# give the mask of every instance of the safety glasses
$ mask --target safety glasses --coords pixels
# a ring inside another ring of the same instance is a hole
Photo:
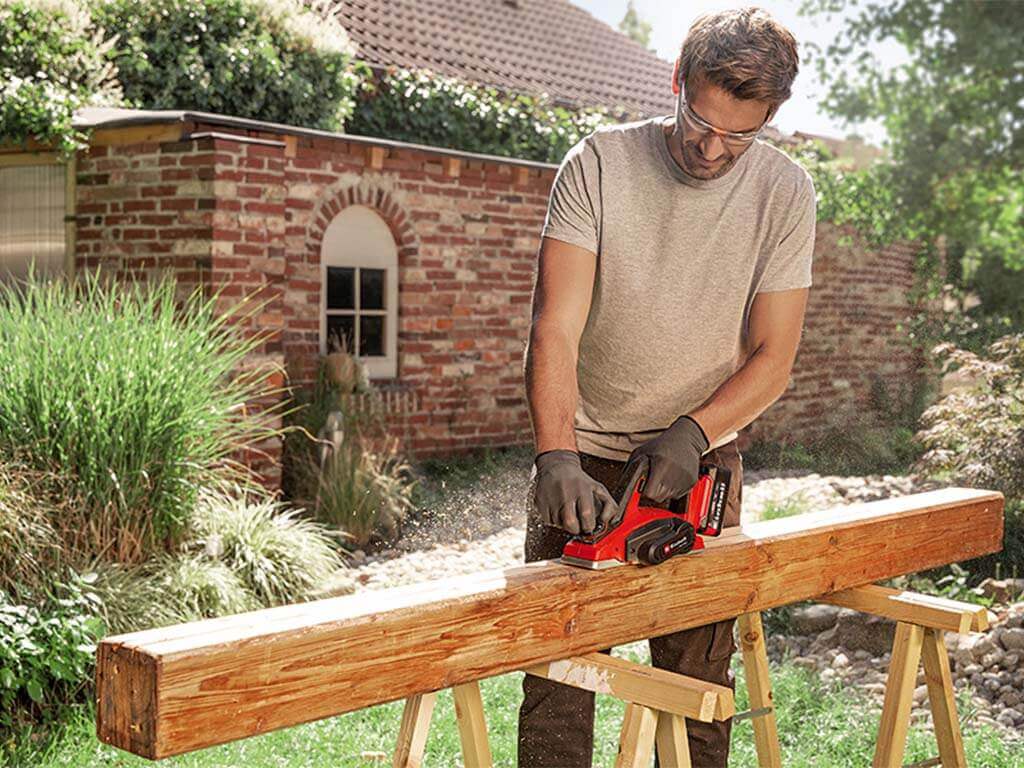
[[[737,132],[725,131],[715,127],[698,116],[687,104],[683,95],[683,90],[681,87],[677,100],[677,122],[683,121],[695,132],[703,136],[709,133],[715,133],[729,148],[740,149],[745,148],[761,134],[764,128],[764,123],[756,130],[745,132]]]

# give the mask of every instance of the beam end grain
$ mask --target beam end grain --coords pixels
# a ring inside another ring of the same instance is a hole
[[[159,677],[159,659],[125,645],[103,642],[97,647],[96,682],[97,697],[96,702],[97,736],[100,741],[152,760],[160,759],[157,728],[160,722],[157,692]]]

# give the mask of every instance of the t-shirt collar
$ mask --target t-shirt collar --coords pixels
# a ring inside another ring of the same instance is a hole
[[[714,179],[698,179],[686,173],[678,164],[668,149],[664,129],[664,125],[673,123],[674,119],[670,114],[651,119],[650,137],[656,148],[656,153],[665,169],[674,179],[696,188],[706,189],[730,186],[742,175],[744,170],[749,163],[749,157],[756,149],[757,139],[741,156],[731,169],[722,176]]]

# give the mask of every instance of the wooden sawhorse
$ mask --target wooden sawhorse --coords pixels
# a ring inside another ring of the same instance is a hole
[[[663,768],[690,768],[685,718],[703,721],[752,718],[759,767],[782,768],[782,759],[770,682],[767,650],[759,611],[737,616],[739,642],[750,703],[748,712],[736,713],[731,689],[597,652],[526,668],[526,673],[622,699],[627,704],[615,768],[647,768],[656,744]],[[922,658],[940,757],[917,764],[917,768],[939,764],[945,768],[966,768],[948,657],[942,633],[984,631],[990,625],[985,607],[876,585],[867,585],[824,595],[816,600],[892,619],[897,625],[873,768],[901,768],[918,666]],[[492,768],[483,704],[476,680],[452,687],[465,768]],[[422,764],[430,720],[437,692],[412,696],[406,702],[393,763],[396,768],[419,768]]]

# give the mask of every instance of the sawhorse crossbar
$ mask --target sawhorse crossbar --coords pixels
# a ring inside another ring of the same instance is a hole
[[[750,710],[736,714],[732,690],[725,687],[597,652],[529,667],[524,672],[595,692],[613,695],[627,703],[615,768],[647,768],[656,746],[662,768],[690,768],[686,718],[703,721],[752,718],[758,763],[763,768],[782,768],[782,759],[769,675],[768,659],[760,612],[749,612],[736,617]],[[985,631],[990,624],[985,607],[869,584],[823,596],[816,600],[895,620],[897,624],[873,768],[901,768],[918,666],[922,658],[940,757],[917,764],[917,768],[934,765],[950,768],[966,767],[948,658],[942,634],[948,631],[959,633]],[[483,707],[478,681],[452,687],[465,768],[490,768],[492,762]],[[436,691],[407,698],[393,763],[396,768],[417,768],[422,765],[431,716],[436,697]]]

